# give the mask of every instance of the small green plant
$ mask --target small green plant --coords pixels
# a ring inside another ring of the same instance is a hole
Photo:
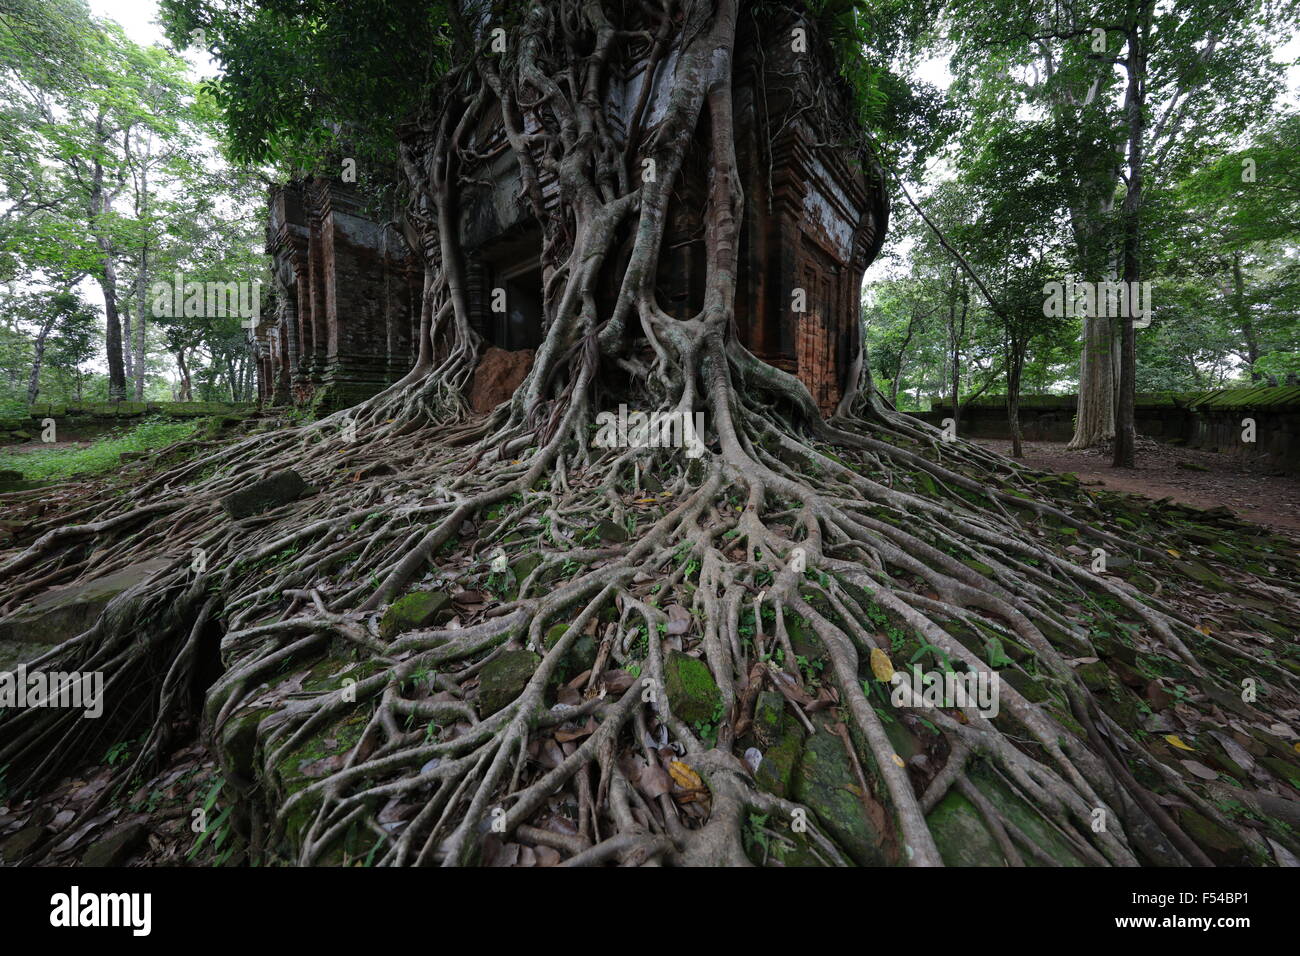
[[[213,866],[223,866],[233,853],[235,848],[233,842],[229,840],[231,833],[230,817],[233,809],[233,804],[222,808],[215,819],[207,822],[208,815],[215,808],[225,782],[223,776],[217,775],[205,799],[200,818],[206,822],[186,856],[186,860],[193,860],[211,836],[212,851],[216,854],[211,861]],[[228,844],[223,851],[223,844]]]
[[[819,659],[810,661],[806,656],[800,655],[796,655],[795,660],[806,683],[811,684],[817,683],[820,679],[821,673],[825,666],[825,660]]]
[[[708,721],[697,721],[692,725],[696,733],[707,746],[711,748],[716,745],[717,733],[723,714],[723,703],[718,700]]]

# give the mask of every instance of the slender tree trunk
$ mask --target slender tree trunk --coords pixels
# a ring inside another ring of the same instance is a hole
[[[136,336],[134,352],[134,384],[135,400],[140,401],[144,400],[146,369],[146,334],[147,296],[149,265],[149,246],[147,236],[141,247],[136,277]],[[146,161],[141,168],[139,213],[141,220],[147,220],[148,212],[148,165]]]
[[[1232,278],[1233,282],[1232,303],[1246,348],[1246,357],[1252,382],[1258,382],[1262,376],[1255,369],[1255,364],[1259,357],[1258,341],[1254,329],[1251,315],[1246,300],[1240,253],[1234,252],[1232,256]]]
[[[180,377],[179,401],[193,401],[191,380],[185,357],[186,350],[182,347],[176,351],[175,356]]]
[[[960,414],[961,342],[964,334],[966,306],[963,302],[960,323],[957,314],[957,305],[959,294],[957,283],[957,271],[955,267],[952,271],[952,285],[948,321],[949,343],[949,357],[951,365],[951,400],[954,423],[960,428]]]
[[[1007,406],[1012,445],[1012,455],[1016,458],[1023,457],[1023,436],[1020,421],[1020,397],[1021,379],[1027,343],[1017,342],[1013,337],[1008,344],[1007,389]]]
[[[896,373],[892,382],[890,402],[893,407],[897,409],[897,398],[904,369],[907,350],[913,337],[916,320],[915,311],[910,317],[906,336],[899,351]]]
[[[129,299],[123,301],[121,311],[123,340],[124,344],[123,355],[124,373],[127,381],[131,381],[134,376],[133,353],[131,348],[133,324],[132,317],[132,305]]]
[[[33,363],[27,390],[27,401],[29,405],[35,402],[39,391],[39,380],[47,338],[58,316],[52,311],[38,333],[34,345]]]
[[[1128,151],[1128,182],[1123,207],[1124,230],[1123,245],[1123,279],[1132,291],[1141,280],[1140,246],[1140,219],[1143,196],[1145,113],[1144,107],[1146,70],[1144,34],[1150,14],[1145,8],[1129,27],[1125,65],[1128,77],[1126,108],[1129,138]],[[1121,321],[1119,393],[1116,411],[1116,426],[1112,467],[1132,468],[1136,466],[1136,437],[1134,417],[1135,393],[1135,334],[1132,309],[1125,309]]]
[[[111,211],[111,199],[103,189],[102,170],[97,163],[91,199],[91,224],[102,257],[100,274],[97,278],[104,299],[106,323],[105,347],[108,370],[108,399],[113,402],[123,401],[126,396],[126,380],[123,356],[122,332],[116,294],[116,264],[110,237],[98,226],[98,217]]]
[[[125,400],[126,394],[126,380],[124,367],[122,334],[116,298],[116,272],[113,260],[109,257],[104,260],[104,276],[99,282],[105,304],[106,326],[106,338],[105,342],[109,384],[109,401],[116,402]]]

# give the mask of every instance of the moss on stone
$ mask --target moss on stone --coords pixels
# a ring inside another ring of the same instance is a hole
[[[1232,592],[1233,588],[1221,577],[1200,562],[1192,561],[1179,561],[1175,564],[1185,575],[1211,589],[1220,593]]]
[[[508,650],[489,662],[480,673],[478,704],[480,716],[488,717],[509,704],[519,695],[533,675],[541,659],[535,653],[525,650]]]
[[[826,830],[853,860],[863,866],[880,866],[886,862],[880,849],[881,837],[868,819],[862,800],[860,787],[841,738],[826,731],[819,731],[807,740],[792,781],[792,797],[811,810]]]
[[[671,712],[687,724],[712,722],[721,703],[721,693],[709,669],[703,661],[674,650],[669,652],[664,667],[666,692]]]
[[[776,691],[763,691],[758,696],[755,706],[751,732],[759,748],[770,748],[780,738],[784,713],[784,697]]]
[[[803,731],[794,720],[790,721],[797,726],[786,726],[777,742],[766,750],[755,774],[755,782],[762,789],[784,799],[788,796],[796,766],[798,765],[803,749]]]
[[[946,866],[987,867],[1005,865],[997,842],[988,830],[978,809],[963,795],[953,788],[934,808],[927,817],[927,823]]]
[[[389,605],[381,619],[379,627],[381,639],[390,640],[403,632],[423,627],[433,623],[439,614],[450,605],[450,598],[445,591],[416,591],[408,594]]]
[[[1257,865],[1261,862],[1244,842],[1228,830],[1189,807],[1177,808],[1178,823],[1187,834],[1217,866],[1240,866]]]

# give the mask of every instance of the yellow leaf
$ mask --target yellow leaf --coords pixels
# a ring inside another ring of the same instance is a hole
[[[1200,632],[1208,636],[1212,634],[1211,628],[1206,624],[1202,624],[1197,628]]]
[[[656,499],[652,498],[643,498],[639,499],[635,499],[633,503],[640,504],[652,504],[656,503]]]
[[[670,776],[682,789],[694,790],[703,788],[703,782],[700,776],[686,764],[679,761],[671,761],[668,768]]]
[[[871,670],[878,681],[885,682],[890,682],[894,674],[894,669],[888,656],[881,648],[873,648],[870,655]]]
[[[897,754],[893,754],[892,757],[893,760],[896,765],[901,768],[905,768],[905,763],[903,759]]]
[[[1176,558],[1181,556],[1180,552],[1176,550],[1172,549],[1166,549],[1168,554]]]
[[[1186,751],[1195,752],[1194,749],[1185,743],[1176,735],[1169,734],[1171,735],[1165,735],[1164,738],[1171,746]]]

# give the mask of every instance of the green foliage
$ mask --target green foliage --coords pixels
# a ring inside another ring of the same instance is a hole
[[[140,46],[110,20],[93,17],[79,0],[8,0],[0,24],[0,280],[13,281],[19,293],[43,296],[53,304],[0,319],[0,380],[10,392],[26,385],[36,358],[42,359],[38,385],[46,399],[98,397],[103,383],[83,369],[107,345],[103,330],[92,331],[91,313],[83,304],[59,305],[86,278],[99,285],[109,327],[125,323],[133,335],[122,343],[142,359],[136,366],[146,397],[169,397],[163,355],[196,373],[197,389],[206,398],[244,398],[249,388],[247,336],[236,318],[155,324],[149,287],[158,279],[172,280],[176,272],[207,271],[201,279],[253,281],[266,271],[259,250],[264,212],[263,183],[252,170],[233,170],[216,156],[217,104],[188,81],[185,60],[160,46]],[[182,375],[182,395],[190,398],[187,377]]]
[[[255,4],[214,2],[210,0],[161,0],[160,9],[170,39],[181,49],[198,43],[223,64],[223,77],[207,84],[207,91],[223,113],[232,157],[243,162],[274,162],[293,175],[320,171],[335,172],[341,156],[355,158],[364,174],[368,162],[396,163],[396,129],[400,123],[413,118],[432,84],[450,66],[451,12],[445,4],[423,0],[268,0]]]
[[[120,455],[125,452],[143,452],[165,447],[187,438],[197,427],[196,422],[172,422],[159,419],[148,419],[119,432],[97,440],[85,448],[65,447],[35,450],[21,454],[0,453],[0,462],[4,467],[19,470],[29,480],[59,479],[77,475],[88,475],[102,473],[120,467]]]

